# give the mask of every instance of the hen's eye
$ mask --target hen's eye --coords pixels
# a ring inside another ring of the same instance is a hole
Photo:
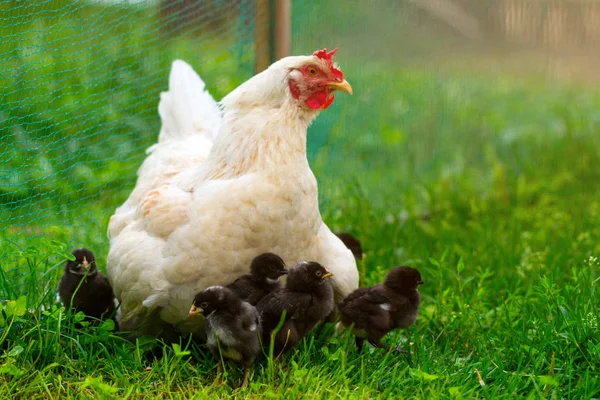
[[[207,302],[203,302],[200,304],[200,308],[204,309],[208,307],[208,303]]]
[[[317,277],[321,277],[322,276],[322,272],[320,271],[316,271],[316,273],[315,273]]]
[[[309,74],[313,76],[315,76],[317,74],[317,70],[313,67],[310,67],[308,70]]]

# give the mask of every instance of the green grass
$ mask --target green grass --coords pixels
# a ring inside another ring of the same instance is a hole
[[[77,330],[73,323],[80,319],[63,310],[54,298],[66,251],[85,244],[94,250],[102,266],[109,246],[104,232],[108,218],[130,191],[145,148],[155,140],[160,125],[156,111],[159,91],[166,89],[169,61],[180,56],[192,63],[218,98],[249,75],[248,65],[222,55],[223,48],[201,36],[160,40],[151,9],[119,8],[106,13],[79,3],[58,2],[70,12],[54,21],[52,12],[25,23],[24,12],[0,7],[0,18],[22,18],[12,33],[38,41],[30,46],[1,41],[0,110],[0,300],[0,398],[242,398],[272,397],[293,398],[600,398],[599,284],[600,276],[600,93],[590,89],[562,85],[531,78],[511,79],[471,73],[450,74],[381,58],[363,62],[360,47],[351,47],[345,31],[331,41],[340,42],[339,58],[356,96],[338,96],[333,106],[319,117],[309,133],[309,158],[319,180],[322,215],[334,230],[348,230],[360,236],[368,255],[360,269],[363,286],[380,282],[389,268],[403,263],[419,268],[424,278],[422,310],[415,327],[389,335],[385,341],[409,348],[408,355],[389,354],[369,347],[360,355],[346,337],[335,337],[331,326],[319,328],[286,357],[287,368],[259,359],[253,368],[249,389],[231,389],[242,379],[239,369],[228,367],[225,386],[212,387],[217,365],[202,346],[184,341],[177,346],[165,346],[148,337],[131,344],[112,331],[111,323]],[[312,51],[316,35],[296,40],[297,52]],[[298,22],[302,35],[320,25]],[[71,28],[87,24],[74,41]],[[64,63],[49,62],[62,50]],[[147,354],[152,348],[163,357],[151,359]],[[24,56],[21,47],[39,50]],[[112,22],[115,29],[105,32],[101,28]],[[319,9],[325,22],[329,11]],[[16,68],[21,75],[3,73]],[[74,48],[62,46],[72,39]]]

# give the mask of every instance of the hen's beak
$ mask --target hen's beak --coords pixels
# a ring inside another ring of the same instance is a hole
[[[326,273],[322,276],[322,279],[326,279],[332,276],[333,276],[333,272],[332,274],[329,270],[326,269]]]
[[[353,93],[353,91],[351,85],[345,80],[341,81],[343,82],[332,81],[327,83],[327,87],[344,92],[351,94]]]
[[[188,314],[188,318],[195,316],[201,313],[202,311],[202,309],[197,307],[194,305],[192,305],[190,309]]]

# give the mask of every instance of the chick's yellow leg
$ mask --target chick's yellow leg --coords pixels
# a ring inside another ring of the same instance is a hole
[[[216,386],[221,385],[222,382],[223,368],[221,360],[219,358],[217,368],[217,378],[215,384]]]
[[[243,381],[241,385],[241,387],[248,387],[248,377],[250,365],[246,364],[244,366],[244,370]]]

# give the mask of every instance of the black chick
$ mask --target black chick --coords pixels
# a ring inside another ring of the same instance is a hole
[[[375,346],[389,350],[389,346],[379,341],[391,330],[399,328],[406,328],[413,324],[416,320],[420,303],[420,295],[417,289],[418,285],[423,284],[419,271],[411,267],[401,266],[393,269],[389,272],[383,284],[379,284],[371,287],[357,289],[345,298],[338,306],[341,316],[342,323],[347,327],[353,326],[353,332],[356,337],[357,347],[361,350],[365,339]]]
[[[267,294],[281,287],[279,280],[281,276],[287,274],[284,261],[278,255],[271,253],[264,253],[254,258],[250,267],[251,273],[241,276],[232,283],[226,286],[237,294],[240,299],[249,303],[255,305]]]
[[[64,273],[59,283],[59,296],[65,307],[74,309],[77,312],[82,311],[90,319],[101,319],[109,317],[114,317],[115,305],[115,297],[111,286],[107,278],[98,271],[94,255],[91,251],[85,248],[73,250],[72,254],[75,257],[75,261],[67,260]]]
[[[221,361],[221,355],[225,358],[242,363],[244,367],[244,373],[242,386],[247,386],[249,369],[260,350],[259,336],[261,332],[261,325],[259,315],[255,307],[242,300],[229,288],[222,286],[211,286],[198,293],[195,297],[189,313],[189,318],[201,313],[205,316],[206,324],[207,346],[214,357],[218,360],[217,385],[221,383],[223,368]]]
[[[343,232],[339,232],[335,234],[353,254],[356,260],[360,260],[363,259],[364,253],[360,241],[356,237],[349,233]]]
[[[317,262],[299,262],[289,271],[285,288],[278,289],[264,297],[257,305],[257,309],[260,314],[263,325],[263,331],[262,338],[264,347],[268,349],[272,333],[279,323],[283,312],[287,311],[283,325],[274,338],[274,354],[279,354],[290,349],[303,338],[323,319],[332,311],[334,305],[333,298],[333,291],[326,279],[334,275]]]

